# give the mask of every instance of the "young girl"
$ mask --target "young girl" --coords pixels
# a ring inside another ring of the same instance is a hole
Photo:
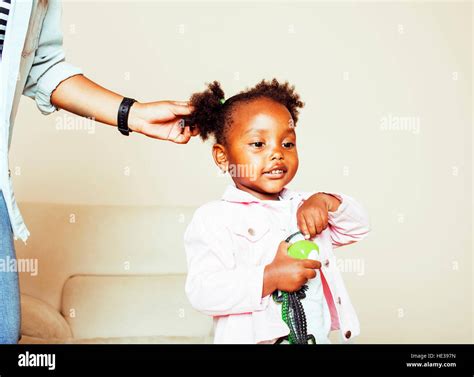
[[[295,192],[286,188],[298,171],[298,158],[295,128],[298,118],[298,111],[303,105],[293,87],[274,79],[270,82],[263,81],[254,87],[225,100],[224,94],[218,82],[211,83],[205,92],[194,94],[191,99],[194,109],[189,122],[198,127],[203,141],[212,136],[215,140],[212,150],[214,161],[222,171],[229,173],[233,182],[226,190],[221,199],[205,204],[197,210],[185,233],[185,244],[188,266],[186,293],[191,303],[197,310],[214,317],[214,343],[274,343],[289,334],[289,328],[282,318],[281,305],[273,300],[272,293],[278,291],[297,292],[305,283],[309,288],[302,302],[306,314],[308,333],[314,336],[316,343],[330,343],[328,336],[331,330],[341,329],[341,338],[346,342],[359,334],[359,323],[335,261],[333,249],[362,239],[369,231],[368,217],[362,207],[350,197],[342,194],[312,193]],[[319,246],[319,260],[299,260],[286,255],[289,244],[283,241],[298,230]]]

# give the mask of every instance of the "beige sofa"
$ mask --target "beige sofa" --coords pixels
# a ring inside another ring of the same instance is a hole
[[[190,305],[184,293],[186,266],[183,244],[183,234],[195,209],[187,208],[98,206],[21,203],[21,208],[31,234],[26,246],[20,241],[16,241],[17,258],[38,264],[37,274],[31,269],[20,273],[20,284],[22,307],[22,343],[212,343],[212,319],[194,310]]]

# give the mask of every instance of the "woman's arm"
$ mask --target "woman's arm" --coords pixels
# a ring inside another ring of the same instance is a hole
[[[61,82],[52,93],[51,102],[54,106],[84,117],[92,118],[96,121],[110,125],[117,126],[117,112],[123,96],[104,88],[82,75],[75,75]],[[169,101],[156,101],[158,102],[143,103],[137,102],[132,105],[129,115],[128,125],[131,130],[157,139],[168,140],[182,144],[188,142],[190,138],[198,133],[197,129],[191,132],[188,126],[183,133],[180,126],[182,117],[190,114],[191,109],[187,102]]]

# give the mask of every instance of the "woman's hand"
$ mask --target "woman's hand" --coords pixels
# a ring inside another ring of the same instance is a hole
[[[117,113],[123,96],[104,88],[82,75],[75,75],[61,82],[51,94],[51,103],[55,106],[81,116],[86,117],[105,124],[117,126]],[[184,117],[191,113],[192,108],[187,102],[173,101],[156,101],[158,102],[142,103],[136,102],[131,106],[128,118],[128,125],[131,130],[153,138],[170,141],[181,144],[187,143],[192,136],[196,136],[199,132],[197,128],[192,131],[187,127],[183,129],[181,125]]]
[[[334,196],[323,193],[318,193],[313,195],[303,202],[303,203],[299,208],[297,212],[297,221],[298,227],[305,237],[306,239],[313,238],[327,228],[328,224],[328,212],[336,211],[340,204],[340,201]]]
[[[265,267],[264,276],[264,281],[262,295],[264,297],[272,293],[277,289],[288,292],[293,292],[299,290],[310,279],[316,277],[316,273],[315,269],[321,268],[321,263],[318,261],[310,259],[296,259],[289,256],[287,251],[290,244],[284,241],[279,244],[278,250],[273,261]]]
[[[190,138],[199,134],[199,130],[196,128],[192,130],[188,127],[183,128],[182,125],[184,121],[183,117],[191,114],[192,108],[187,102],[173,101],[157,101],[159,102],[141,103],[137,102],[133,104],[130,110],[128,122],[129,127],[132,131],[137,132],[156,139],[167,140],[180,144],[186,144]]]

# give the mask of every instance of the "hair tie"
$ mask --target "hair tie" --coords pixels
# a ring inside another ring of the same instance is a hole
[[[225,100],[226,102],[225,98],[224,98],[220,99],[221,106],[222,105],[225,103]]]

